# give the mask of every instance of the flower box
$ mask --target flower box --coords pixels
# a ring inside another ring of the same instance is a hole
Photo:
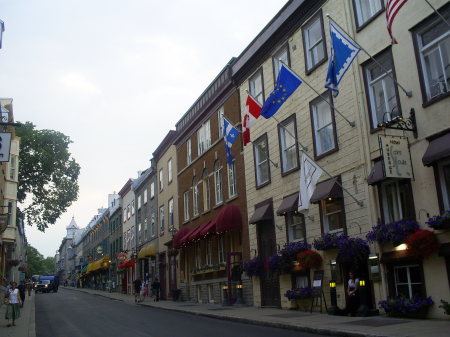
[[[410,298],[399,297],[391,298],[379,302],[379,306],[385,311],[387,315],[393,317],[416,318],[426,318],[430,305],[431,307],[434,303],[431,297],[426,298],[419,296],[415,297],[410,299]]]
[[[434,229],[437,230],[446,230],[450,229],[450,210],[446,210],[443,214],[434,216],[430,218],[426,222],[426,223],[429,227]]]
[[[409,235],[414,233],[420,229],[417,221],[407,219],[404,219],[390,223],[385,224],[378,220],[377,225],[373,227],[371,231],[366,235],[366,239],[370,242],[377,242],[381,245],[391,242],[395,246],[399,244],[404,242]]]
[[[318,239],[314,240],[314,241],[313,245],[316,250],[320,250],[324,251],[325,250],[334,249],[338,248],[339,241],[343,239],[347,235],[343,234],[333,234],[327,233]]]

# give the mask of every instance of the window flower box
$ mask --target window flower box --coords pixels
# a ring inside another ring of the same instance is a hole
[[[426,222],[427,225],[431,228],[437,230],[446,230],[450,229],[450,210],[446,210],[443,214],[434,216],[430,218]]]
[[[417,221],[413,220],[405,219],[390,223],[386,224],[382,223],[380,219],[379,219],[376,226],[372,227],[372,230],[365,236],[369,242],[377,242],[381,245],[391,242],[395,246],[399,244],[404,242],[410,234],[414,233],[420,229]]]
[[[379,307],[383,309],[387,315],[393,317],[416,318],[425,318],[427,314],[429,309],[434,303],[431,297],[426,298],[419,296],[414,297],[410,299],[410,298],[399,297],[391,298],[379,302]]]
[[[314,241],[313,245],[316,250],[320,250],[325,251],[325,250],[334,249],[338,248],[339,241],[345,237],[347,236],[344,234],[326,233],[328,234],[325,234],[321,237],[315,240]]]

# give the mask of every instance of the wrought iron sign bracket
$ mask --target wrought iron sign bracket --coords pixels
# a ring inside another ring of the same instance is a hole
[[[402,118],[404,117],[399,116],[394,118],[388,122],[383,123],[379,123],[378,126],[379,127],[383,129],[393,129],[405,131],[409,131],[413,132],[413,136],[417,139],[418,137],[418,133],[415,115],[415,111],[412,107],[411,109],[409,118],[405,119]]]

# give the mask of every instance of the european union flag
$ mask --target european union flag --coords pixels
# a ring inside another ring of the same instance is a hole
[[[227,157],[227,161],[230,166],[233,162],[233,158],[231,154],[231,147],[236,140],[238,136],[239,132],[236,128],[232,126],[230,122],[225,118],[223,118],[224,124],[223,132],[225,148]]]
[[[274,115],[291,94],[293,93],[302,82],[302,80],[290,69],[286,65],[282,64],[281,68],[278,75],[276,83],[274,89],[268,98],[264,103],[262,108],[260,114],[267,119]]]
[[[355,44],[348,36],[330,21],[330,37],[331,53],[325,86],[333,92],[333,96],[336,97],[339,93],[338,86],[342,78],[361,49],[359,45]]]

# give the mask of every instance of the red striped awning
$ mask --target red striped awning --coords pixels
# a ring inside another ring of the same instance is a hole
[[[208,222],[206,226],[202,228],[202,229],[199,234],[202,236],[206,236],[211,234],[215,234],[216,232],[216,220],[211,220],[213,221]]]
[[[184,236],[186,236],[191,230],[186,226],[184,226],[180,228],[174,236],[173,239],[173,247],[177,249],[181,248],[182,244],[182,240]]]
[[[241,213],[239,207],[232,205],[228,205],[220,212],[216,219],[216,231],[219,233],[235,230],[242,230],[242,218]]]

